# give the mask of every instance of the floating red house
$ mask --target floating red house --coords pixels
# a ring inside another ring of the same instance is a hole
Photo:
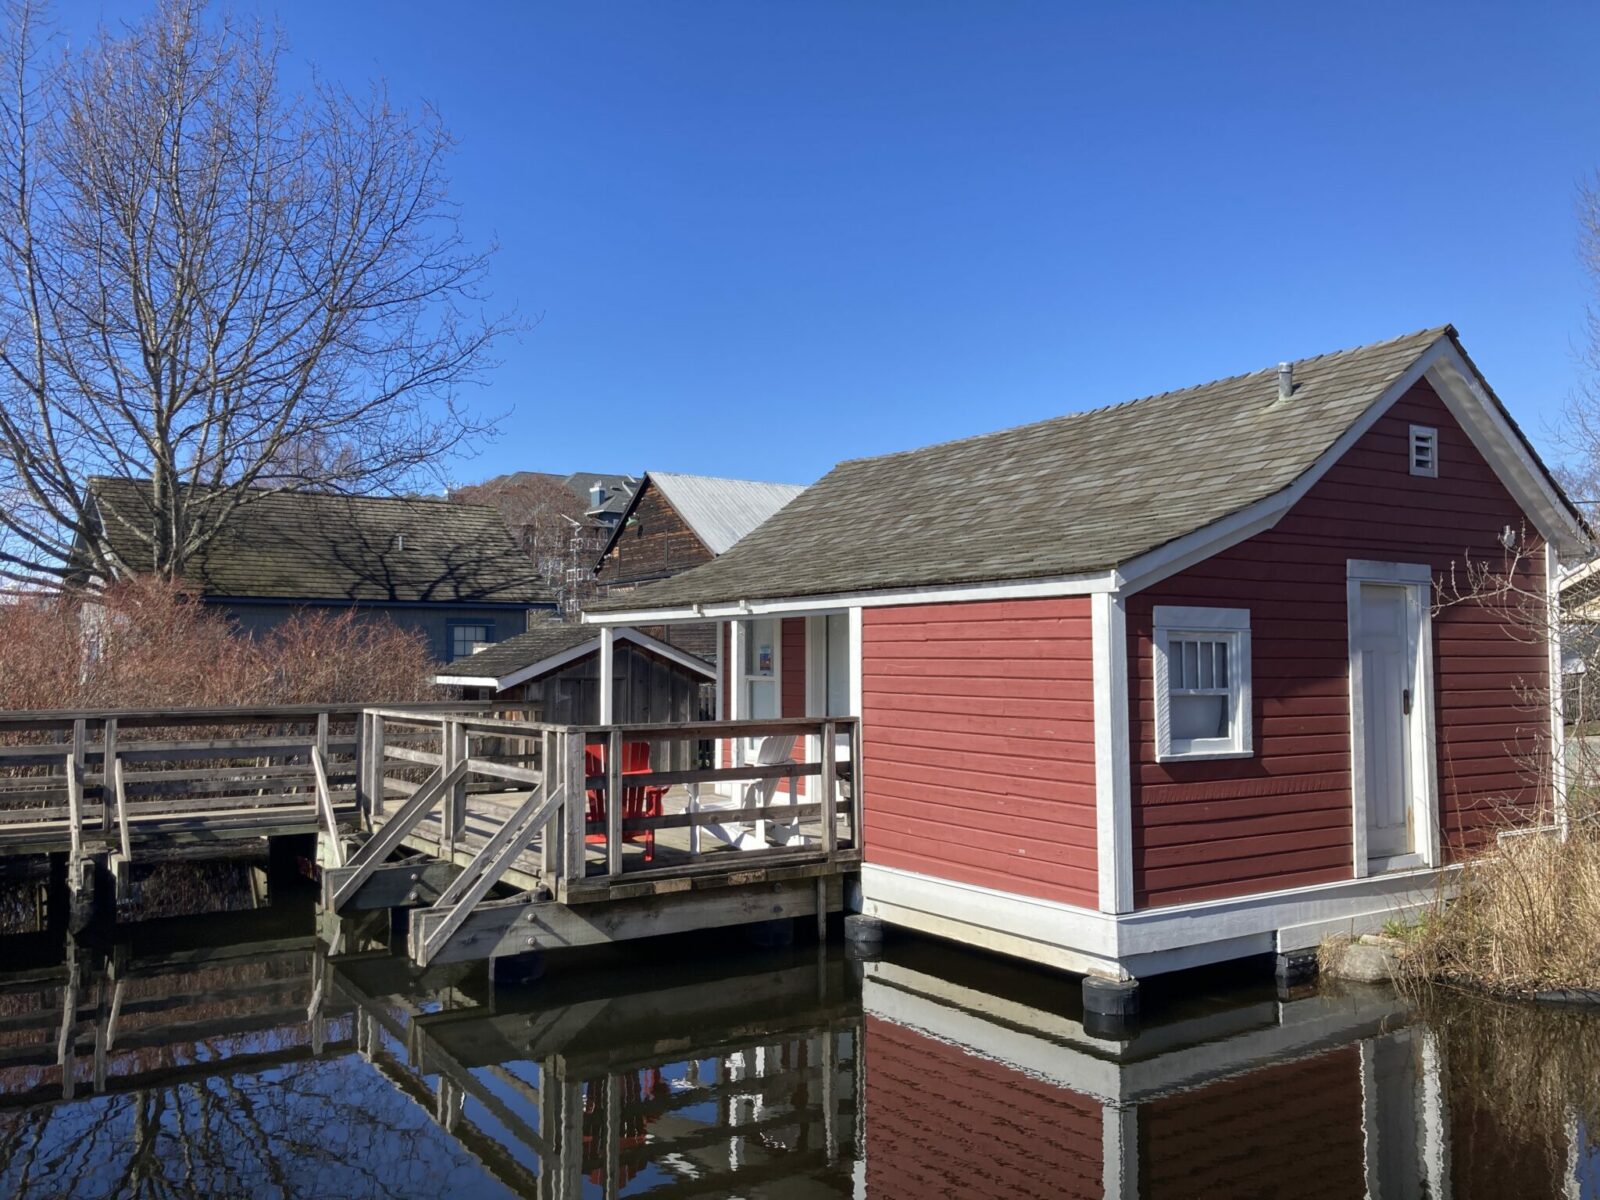
[[[596,608],[585,619],[607,627],[717,621],[726,640],[719,681],[724,717],[860,716],[865,829],[859,907],[882,921],[1114,981],[1262,952],[1302,952],[1330,932],[1367,929],[1432,896],[1456,862],[1507,823],[1559,819],[1560,787],[1527,771],[1527,755],[1559,756],[1560,703],[1529,703],[1559,667],[1558,646],[1521,625],[1508,599],[1440,602],[1474,567],[1516,571],[1521,592],[1549,595],[1559,556],[1587,556],[1590,532],[1447,326],[1137,401],[914,451],[842,463],[719,559]]]

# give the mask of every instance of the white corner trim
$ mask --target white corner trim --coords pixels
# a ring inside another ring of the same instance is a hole
[[[601,725],[611,725],[615,720],[615,648],[616,630],[609,628],[600,630],[599,643],[599,659],[598,718]]]
[[[851,713],[859,718],[863,716],[863,633],[864,623],[862,610],[859,606],[849,609],[848,615],[851,667],[850,685]],[[857,764],[859,770],[865,764]]]
[[[712,620],[728,616],[806,615],[854,608],[1060,597],[1117,591],[1122,580],[1116,571],[1026,580],[830,594],[805,597],[742,600],[624,611],[585,612],[582,619],[585,624],[601,625],[662,624]]]
[[[1550,706],[1550,732],[1551,795],[1554,819],[1564,838],[1568,827],[1567,791],[1568,787],[1565,733],[1565,680],[1562,670],[1563,657],[1558,555],[1554,546],[1547,542],[1545,546],[1546,630],[1548,659],[1547,668],[1547,688]]]
[[[1125,601],[1119,596],[1101,593],[1091,598],[1091,638],[1092,642],[1098,904],[1101,911],[1110,913],[1127,912],[1133,909],[1130,722]]]

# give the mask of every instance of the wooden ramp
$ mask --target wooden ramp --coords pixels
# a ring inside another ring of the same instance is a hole
[[[411,906],[409,951],[418,964],[484,959],[694,930],[804,917],[820,920],[843,907],[844,877],[860,865],[859,730],[855,719],[831,718],[581,728],[475,716],[373,709],[361,717],[357,791],[370,833],[350,855],[342,839],[325,838],[323,903],[334,912]],[[704,762],[690,769],[657,769],[651,763]]]

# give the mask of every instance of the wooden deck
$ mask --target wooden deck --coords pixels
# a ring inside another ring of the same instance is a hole
[[[345,840],[325,837],[324,903],[335,912],[414,905],[410,949],[419,964],[489,958],[695,929],[803,917],[822,919],[843,907],[844,875],[859,868],[858,729],[854,719],[799,719],[582,728],[456,715],[371,710],[363,716],[358,792],[371,834],[347,859]],[[615,767],[642,744],[653,761],[726,761],[744,756],[747,765],[622,773]],[[607,804],[606,796],[636,796],[649,787],[666,791],[658,813]],[[522,785],[513,791],[476,792],[485,783]]]

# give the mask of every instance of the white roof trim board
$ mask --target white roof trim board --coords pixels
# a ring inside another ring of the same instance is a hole
[[[721,555],[805,490],[803,485],[775,483],[652,471],[646,474],[713,555]]]

